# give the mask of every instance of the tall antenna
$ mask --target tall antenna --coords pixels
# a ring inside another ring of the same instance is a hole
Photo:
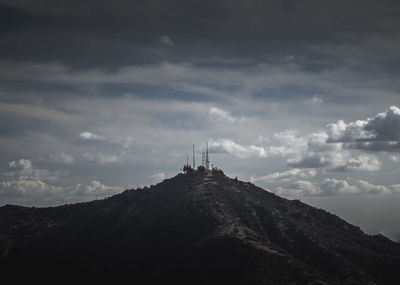
[[[206,159],[205,157],[206,161],[206,169],[209,169],[209,162],[208,147],[208,142],[206,142]]]
[[[187,162],[186,166],[189,166],[189,162],[188,155],[187,153]]]
[[[195,146],[193,143],[193,169],[195,169]]]

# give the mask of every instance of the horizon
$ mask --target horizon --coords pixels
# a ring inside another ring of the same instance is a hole
[[[53,1],[0,0],[0,112],[0,206],[7,204],[50,206],[86,201],[119,193],[124,190],[154,184],[176,173],[191,155],[194,142],[196,163],[201,161],[201,154],[207,141],[211,162],[229,176],[247,181],[285,198],[296,199],[335,214],[371,234],[382,233],[394,240],[400,240],[400,179],[400,98],[399,90],[400,56],[398,52],[400,29],[400,4],[394,1],[382,3],[368,0],[361,2],[327,1],[323,3],[287,1],[189,1],[185,2],[153,0],[147,3],[124,1]]]

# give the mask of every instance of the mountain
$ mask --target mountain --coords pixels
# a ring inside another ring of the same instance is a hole
[[[32,208],[8,205],[0,208],[0,267],[3,275],[16,279],[65,280],[115,280],[128,278],[129,283],[148,284],[169,282],[191,284],[400,284],[400,244],[393,242],[381,235],[366,235],[357,227],[323,210],[309,206],[297,200],[292,201],[282,198],[252,184],[227,177],[221,170],[190,170],[185,174],[179,174],[154,186],[130,190],[103,200],[46,208]]]

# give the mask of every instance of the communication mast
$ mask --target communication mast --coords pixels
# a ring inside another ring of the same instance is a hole
[[[208,146],[208,142],[206,142],[206,158],[205,156],[206,169],[209,169],[209,161]]]
[[[195,169],[195,146],[193,143],[193,169]]]

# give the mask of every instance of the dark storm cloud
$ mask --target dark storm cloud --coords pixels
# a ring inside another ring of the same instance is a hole
[[[380,47],[385,51],[385,46],[393,40],[399,24],[399,5],[394,1],[385,1],[386,5],[379,4],[375,1],[290,1],[229,1],[225,0],[209,1],[105,1],[29,1],[1,0],[0,4],[1,38],[0,52],[3,58],[28,61],[49,61],[60,60],[69,66],[78,67],[99,66],[108,68],[141,63],[152,63],[165,60],[172,61],[180,61],[205,56],[246,57],[272,61],[280,57],[303,59],[313,57],[313,61],[308,60],[304,62],[304,67],[310,70],[323,67],[339,57],[342,64],[350,64],[349,59],[363,61],[363,56],[373,57],[368,49],[359,49],[375,37],[380,39]],[[168,45],[159,40],[163,37],[168,40]],[[358,57],[352,57],[358,51],[363,51]]]

